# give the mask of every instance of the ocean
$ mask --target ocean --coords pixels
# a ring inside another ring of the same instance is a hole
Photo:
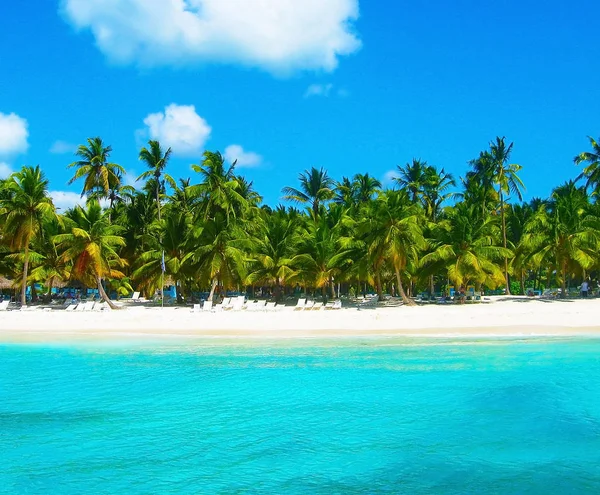
[[[535,494],[600,493],[600,339],[461,340],[383,339],[250,341],[194,340],[108,343],[96,342],[46,345],[0,344],[0,494],[309,494]]]

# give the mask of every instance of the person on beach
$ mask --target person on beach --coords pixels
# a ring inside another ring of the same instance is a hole
[[[588,298],[589,284],[588,280],[584,280],[581,286],[581,297],[584,298]]]

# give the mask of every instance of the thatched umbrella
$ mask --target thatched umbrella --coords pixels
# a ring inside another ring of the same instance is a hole
[[[1,276],[0,277],[0,290],[5,289],[13,289],[13,281]]]

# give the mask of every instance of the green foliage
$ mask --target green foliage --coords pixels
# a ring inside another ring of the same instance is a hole
[[[310,292],[320,290],[325,297],[336,297],[338,284],[347,292],[359,293],[369,285],[381,295],[393,284],[408,305],[417,290],[441,290],[448,282],[456,286],[473,284],[494,289],[508,282],[511,293],[519,293],[525,287],[572,283],[600,270],[600,204],[596,201],[600,178],[598,142],[590,138],[592,151],[578,154],[575,161],[586,165],[580,177],[587,180],[585,188],[572,181],[555,189],[550,198],[522,203],[521,166],[509,163],[513,145],[499,136],[470,163],[471,169],[457,182],[452,175],[419,159],[398,168],[393,190],[386,188],[370,173],[350,175],[336,182],[324,168],[311,167],[300,174],[297,186],[283,187],[283,199],[305,207],[265,206],[253,183],[237,173],[235,163],[229,165],[219,151],[204,151],[200,164],[192,165],[193,177],[176,180],[166,173],[172,150],[164,150],[158,141],[149,141],[138,155],[148,168],[138,178],[146,182],[139,190],[123,184],[124,169],[109,160],[112,149],[99,138],[91,138],[77,150],[78,160],[69,166],[77,169],[71,182],[82,178],[88,202],[86,208],[78,206],[57,217],[48,194],[48,184],[39,167],[27,167],[0,182],[0,275],[21,281],[21,288],[36,281],[47,288],[76,279],[89,286],[107,287],[120,295],[139,289],[149,296],[161,286],[163,278],[176,285],[179,301],[184,301],[193,290],[235,290],[260,284],[272,287],[278,300],[298,285]],[[107,200],[108,208],[102,209],[99,200]]]

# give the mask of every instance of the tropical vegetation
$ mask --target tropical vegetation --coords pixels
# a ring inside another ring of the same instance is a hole
[[[192,165],[193,177],[175,179],[167,172],[172,151],[153,140],[138,153],[147,170],[138,177],[139,188],[123,185],[124,166],[109,161],[112,149],[96,136],[77,148],[72,181],[82,185],[82,205],[57,213],[48,191],[48,181],[39,167],[26,166],[0,182],[0,276],[11,280],[24,305],[28,287],[43,286],[42,296],[50,297],[53,287],[75,285],[93,288],[112,307],[111,295],[119,297],[135,289],[150,297],[167,282],[175,286],[178,303],[229,291],[267,290],[279,301],[287,295],[309,292],[327,299],[370,291],[398,296],[409,306],[420,292],[444,292],[452,286],[517,293],[559,286],[563,295],[586,279],[600,275],[600,149],[597,141],[589,137],[591,148],[575,155],[574,163],[581,166],[575,179],[556,187],[546,199],[534,198],[524,203],[521,166],[510,161],[513,144],[498,136],[470,162],[464,176],[457,177],[418,158],[398,167],[394,179],[386,186],[367,173],[335,179],[322,167],[312,167],[300,173],[298,183],[282,187],[282,198],[288,205],[266,206],[256,189],[217,151],[206,151],[198,164]]]

